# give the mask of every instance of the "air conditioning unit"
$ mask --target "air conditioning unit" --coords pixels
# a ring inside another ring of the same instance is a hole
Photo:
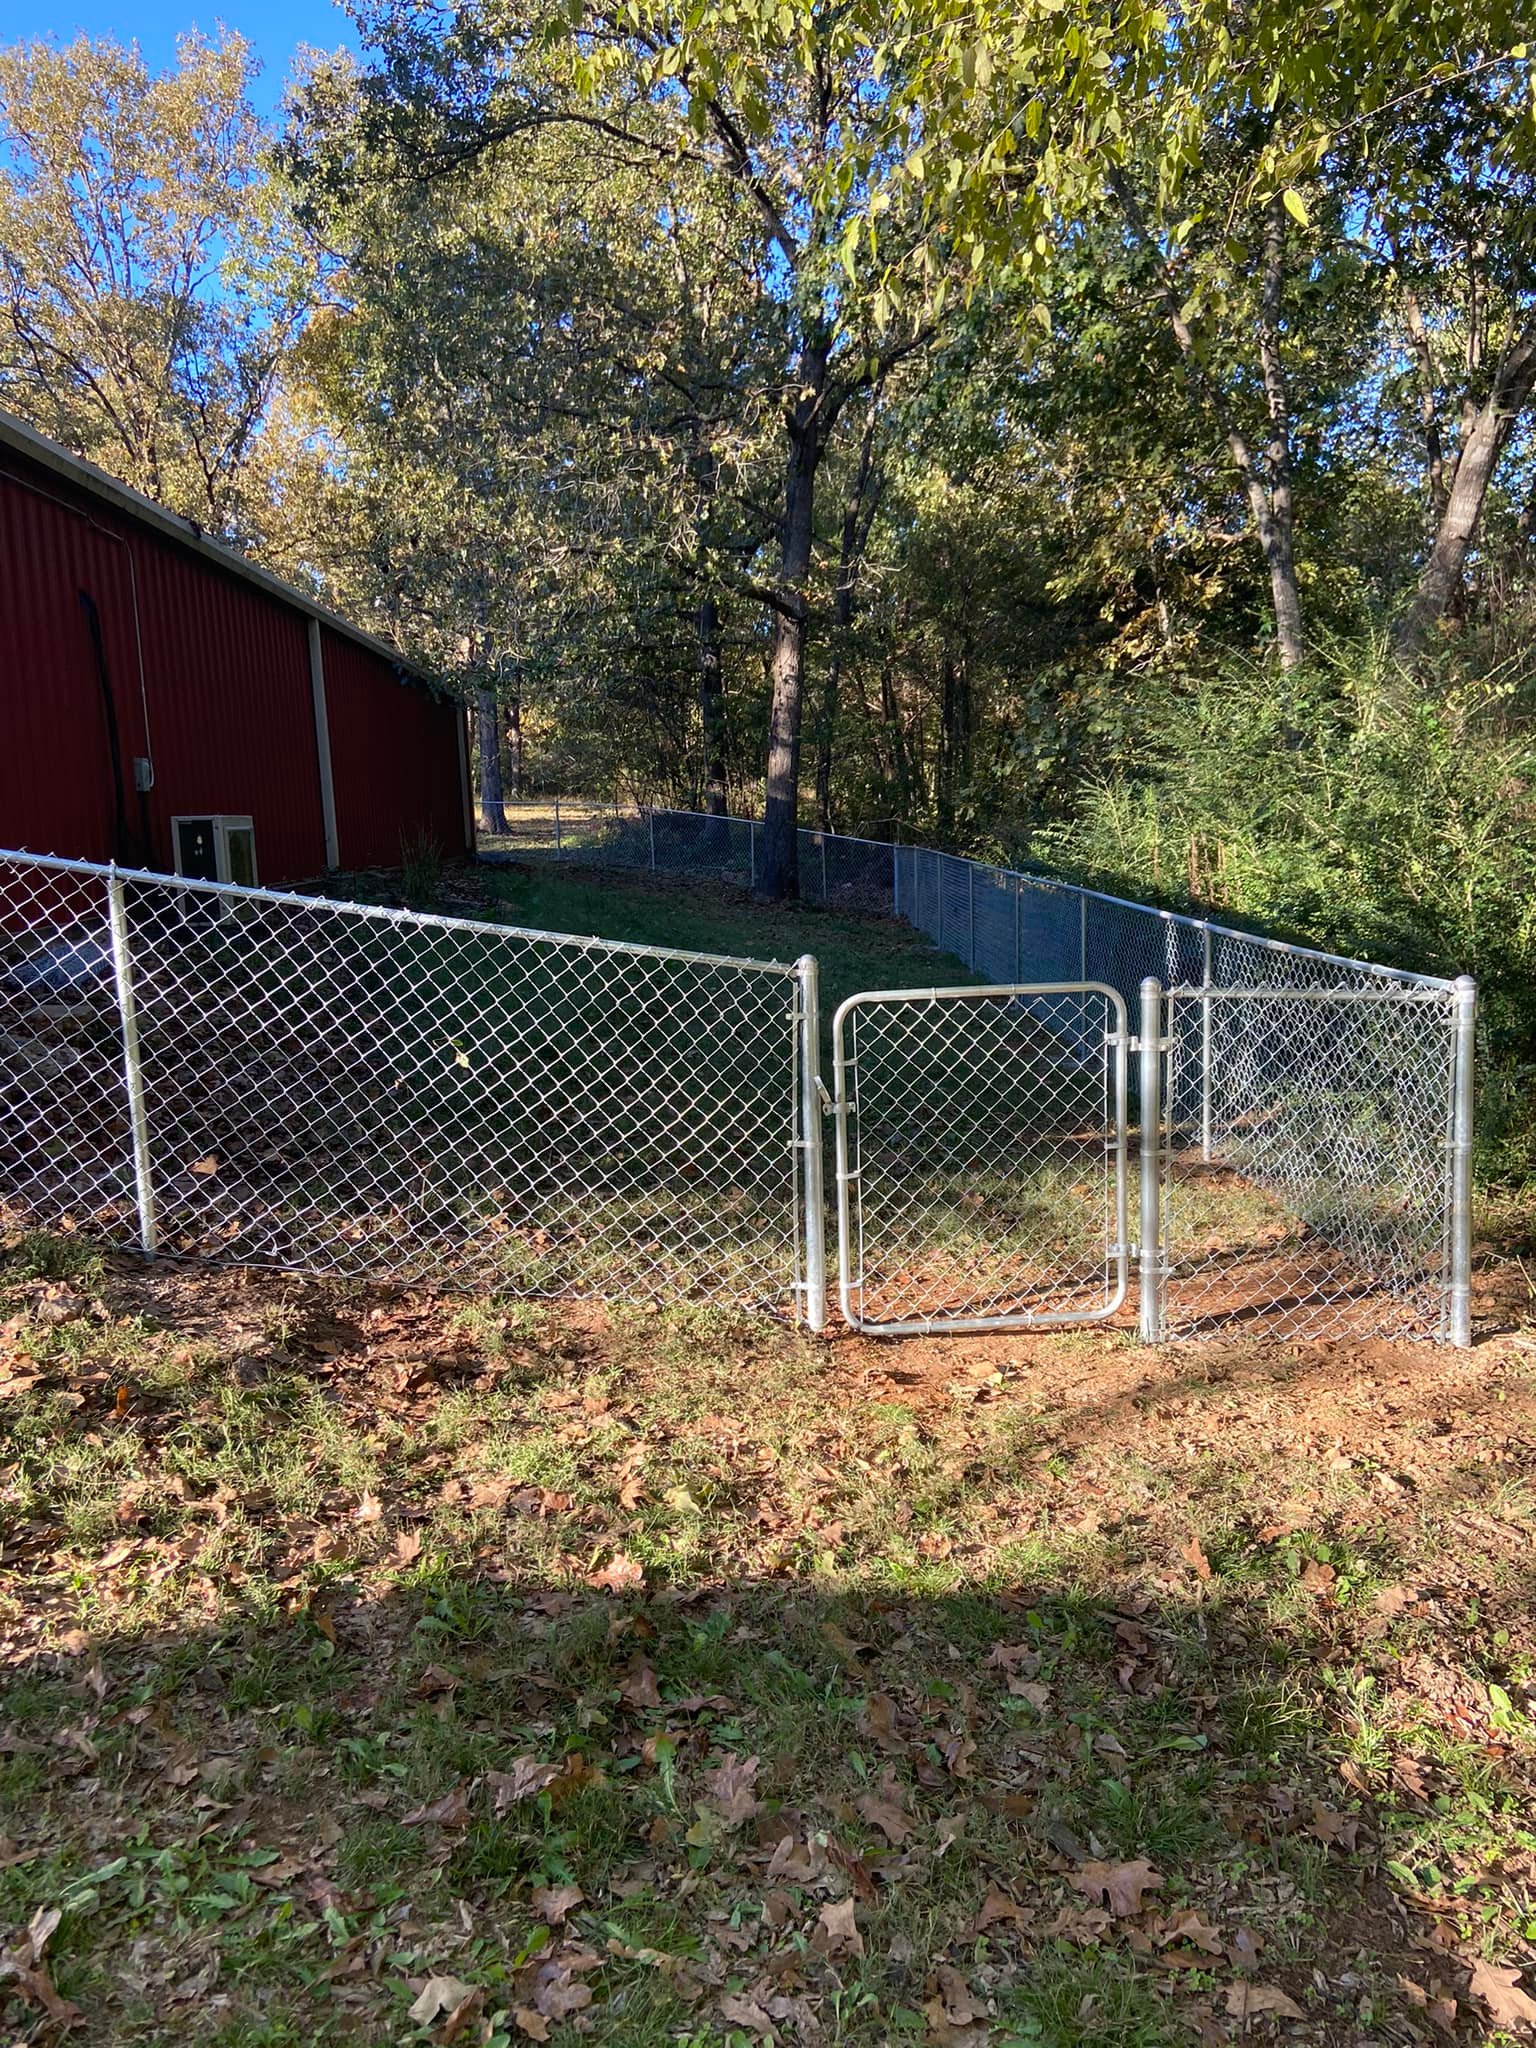
[[[255,887],[257,879],[253,821],[249,815],[218,814],[202,816],[176,816],[171,819],[176,874],[189,878]]]

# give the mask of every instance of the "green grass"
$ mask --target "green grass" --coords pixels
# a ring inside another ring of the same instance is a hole
[[[1521,1966],[1534,1939],[1530,1589],[1498,1532],[1525,1528],[1508,1484],[1472,1479],[1483,1419],[1448,1437],[1422,1420],[1470,1403],[1464,1359],[1400,1354],[1401,1414],[1371,1421],[1378,1366],[1279,1354],[1153,1354],[1084,1333],[936,1347],[814,1343],[720,1307],[579,1309],[153,1270],[36,1238],[13,1241],[0,1268],[0,1309],[25,1386],[0,1402],[0,1502],[8,1528],[0,1607],[0,1945],[16,1948],[40,1908],[62,1914],[42,1961],[87,2042],[188,2043],[432,2041],[442,2026],[408,2019],[428,1977],[455,1976],[481,1999],[468,2038],[529,2040],[514,2014],[591,1993],[549,2036],[624,2044],[753,2040],[747,2010],[768,2011],[783,2038],[871,2047],[956,2038],[1151,2048],[1228,2026],[1226,1993],[1246,1972],[1293,1998],[1331,2039],[1404,2038],[1433,1971],[1465,1997],[1465,1955]],[[1515,1352],[1480,1362],[1488,1406],[1515,1467],[1536,1443],[1536,1391]],[[1092,1867],[1147,1862],[1159,1881],[1125,1911],[1094,1898]],[[45,2039],[44,2011],[11,1984],[13,2037]],[[1319,1471],[1327,1429],[1352,1431],[1348,1470]],[[1416,1484],[1385,1497],[1375,1478],[1414,1461]],[[739,1809],[722,1793],[721,1769],[747,1772]],[[550,1925],[545,1893],[582,1894]]]

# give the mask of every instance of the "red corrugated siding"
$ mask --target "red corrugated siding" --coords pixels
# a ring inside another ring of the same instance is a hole
[[[92,522],[67,505],[0,474],[0,844],[92,860],[139,859],[144,853],[142,811],[133,790],[132,758],[145,750],[128,550],[99,522]],[[119,844],[107,717],[82,592],[89,592],[100,618],[108,678],[117,715],[127,832]]]
[[[340,859],[343,867],[399,864],[402,834],[426,832],[451,854],[466,850],[459,742],[462,707],[413,683],[401,681],[389,664],[356,643],[323,628],[322,644]]]
[[[118,859],[172,867],[171,817],[219,812],[253,816],[260,879],[277,885],[321,873],[325,850],[309,665],[307,616],[49,471],[7,450],[0,469],[0,844],[94,860]],[[454,853],[465,847],[457,705],[401,678],[387,661],[336,632],[322,631],[341,861],[350,866],[397,863],[403,832],[426,831]],[[118,836],[102,693],[80,590],[88,590],[98,609],[120,731],[127,832]],[[154,790],[142,801],[133,790],[133,756],[154,758]],[[142,641],[148,736],[140,696],[138,638]]]
[[[135,535],[156,779],[152,805],[162,866],[171,858],[170,819],[176,814],[249,813],[254,821],[259,878],[281,883],[323,872],[325,853],[305,616],[149,534]]]

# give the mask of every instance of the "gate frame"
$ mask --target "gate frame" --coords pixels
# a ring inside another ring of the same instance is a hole
[[[833,1079],[832,1109],[835,1115],[839,1307],[846,1325],[864,1335],[881,1336],[965,1334],[1002,1330],[1094,1325],[1109,1320],[1124,1306],[1129,1293],[1132,1247],[1129,1237],[1128,1064],[1133,1043],[1124,996],[1108,983],[1083,980],[1078,982],[1021,983],[876,990],[857,993],[841,1002],[832,1019]],[[850,1069],[856,1065],[845,1051],[845,1022],[856,1010],[878,1005],[913,1004],[1062,995],[1103,997],[1115,1028],[1104,1035],[1103,1046],[1111,1076],[1112,1157],[1114,1162],[1113,1239],[1106,1251],[1115,1278],[1109,1302],[1093,1310],[990,1316],[924,1317],[873,1323],[852,1308],[854,1288],[863,1284],[862,1266],[857,1284],[852,1277],[852,1195],[861,1169],[851,1167],[849,1151]]]

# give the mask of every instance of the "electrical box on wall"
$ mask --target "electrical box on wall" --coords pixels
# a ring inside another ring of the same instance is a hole
[[[178,816],[171,818],[176,874],[195,879],[255,887],[257,878],[252,817],[232,814],[215,814],[198,817]]]

